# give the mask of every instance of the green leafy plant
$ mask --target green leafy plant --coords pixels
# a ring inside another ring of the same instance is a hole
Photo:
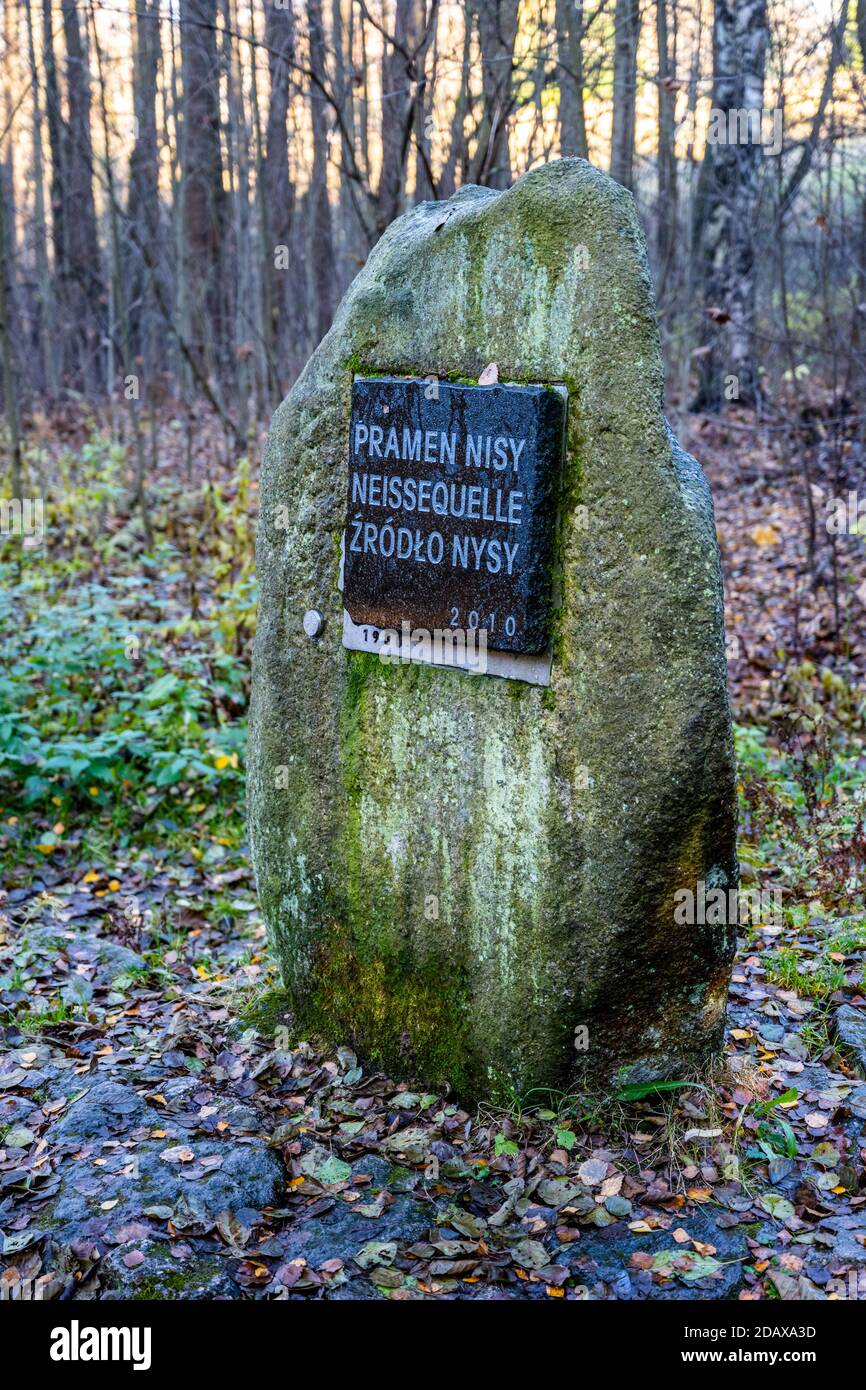
[[[798,1150],[797,1138],[791,1125],[781,1116],[773,1113],[778,1107],[798,1099],[798,1091],[794,1088],[790,1088],[779,1096],[763,1102],[754,1102],[748,1107],[754,1116],[760,1119],[756,1135],[757,1153],[752,1155],[758,1157],[762,1155],[771,1160],[778,1157],[791,1158],[796,1157]]]
[[[656,1094],[667,1093],[683,1089],[697,1089],[699,1085],[695,1081],[675,1080],[668,1080],[626,1085],[620,1087],[616,1094],[618,1100],[629,1103],[646,1099]]]
[[[234,657],[215,645],[209,649],[176,643],[169,623],[131,616],[133,605],[123,583],[88,584],[46,606],[28,582],[0,591],[0,626],[9,633],[0,683],[0,795],[7,808],[125,804],[132,798],[151,812],[181,784],[240,800],[245,727],[229,717],[229,709],[244,710],[246,673]]]

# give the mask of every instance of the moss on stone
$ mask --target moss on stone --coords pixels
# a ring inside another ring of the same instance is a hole
[[[191,1292],[205,1287],[221,1270],[217,1260],[202,1262],[198,1262],[188,1268],[161,1272],[146,1276],[135,1288],[129,1297],[134,1301],[164,1301],[181,1298]]]
[[[266,991],[246,1003],[241,1011],[241,1020],[245,1026],[254,1028],[264,1036],[273,1034],[278,1027],[285,1026],[292,1020],[292,1001],[290,993],[285,988],[274,988]]]

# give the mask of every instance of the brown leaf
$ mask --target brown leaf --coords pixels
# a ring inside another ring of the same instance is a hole
[[[639,1251],[634,1251],[630,1258],[630,1262],[631,1266],[639,1269],[652,1269],[654,1257],[649,1252]]]

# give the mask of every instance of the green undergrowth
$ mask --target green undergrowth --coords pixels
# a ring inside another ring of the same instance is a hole
[[[760,942],[766,979],[822,1008],[840,1002],[845,992],[866,988],[866,828],[866,754],[863,699],[837,675],[806,662],[787,670],[778,691],[779,698],[765,725],[739,726],[735,729],[739,770],[740,812],[740,858],[743,886],[777,893],[781,908],[772,927],[744,928],[748,938]],[[819,1054],[831,1039],[818,1011],[810,1024],[809,1051]]]
[[[185,488],[167,481],[151,504],[152,543],[148,544],[125,482],[123,451],[96,432],[82,451],[49,459],[32,451],[28,464],[31,488],[43,494],[44,522],[38,544],[23,545],[16,535],[0,538],[0,627],[5,637],[0,681],[0,830],[13,861],[35,852],[48,857],[71,845],[92,856],[134,833],[138,841],[189,839],[189,827],[206,819],[213,834],[231,843],[242,835],[249,643],[254,621],[253,531],[246,461],[226,483]]]

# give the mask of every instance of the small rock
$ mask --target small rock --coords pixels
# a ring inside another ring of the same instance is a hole
[[[835,1027],[838,1040],[853,1053],[860,1077],[866,1077],[866,1011],[845,1004],[838,1009],[835,1016]]]
[[[127,1131],[144,1122],[147,1111],[144,1101],[131,1087],[117,1082],[105,1081],[89,1087],[85,1094],[75,1101],[52,1128],[52,1137],[68,1140],[86,1139]]]
[[[862,1119],[866,1119],[866,1085],[861,1085],[846,1097],[844,1103],[849,1110],[858,1118]]]

